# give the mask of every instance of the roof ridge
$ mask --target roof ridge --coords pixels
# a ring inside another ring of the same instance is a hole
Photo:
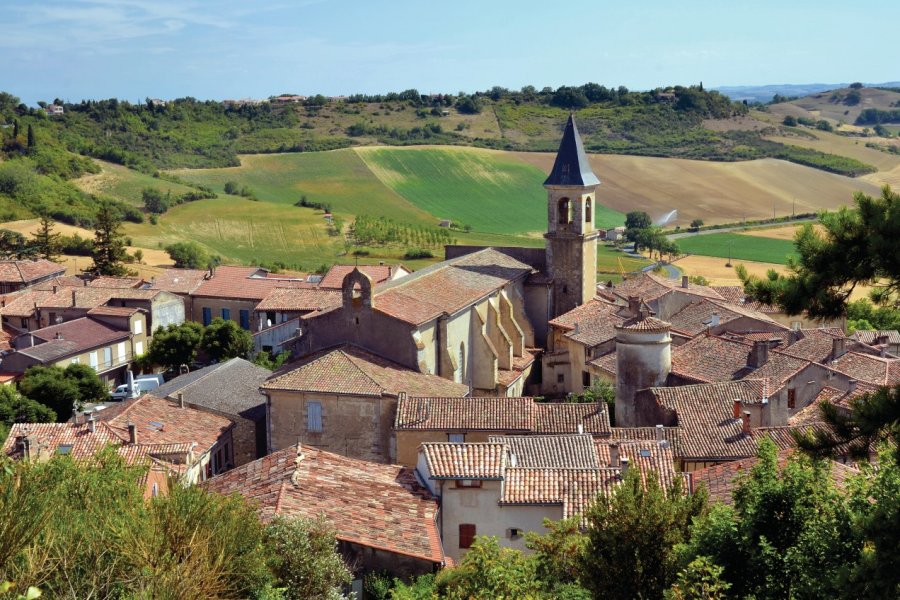
[[[375,379],[358,365],[351,354],[345,351],[349,344],[340,348],[338,352],[346,358],[360,374],[373,383],[376,387],[380,388],[382,393],[388,391],[386,387],[380,382]],[[386,360],[372,353],[368,353],[375,356],[381,360]]]

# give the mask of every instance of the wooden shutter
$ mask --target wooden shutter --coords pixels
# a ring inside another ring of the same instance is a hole
[[[323,431],[322,416],[322,406],[320,402],[316,401],[307,401],[307,409],[308,431],[313,432],[319,432]]]
[[[474,540],[476,533],[476,526],[473,524],[459,524],[459,548],[464,549],[470,548]]]

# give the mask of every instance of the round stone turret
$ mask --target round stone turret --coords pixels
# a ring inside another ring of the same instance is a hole
[[[617,356],[615,417],[617,427],[633,427],[643,425],[635,405],[635,392],[646,388],[664,386],[671,369],[671,347],[670,324],[649,315],[616,327],[616,350]]]

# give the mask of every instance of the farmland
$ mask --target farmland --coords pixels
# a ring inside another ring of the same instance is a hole
[[[698,235],[677,240],[678,246],[683,253],[717,257],[730,257],[734,260],[746,260],[765,263],[786,264],[789,256],[796,256],[793,242],[788,240],[769,238],[733,233],[716,233],[718,234]]]

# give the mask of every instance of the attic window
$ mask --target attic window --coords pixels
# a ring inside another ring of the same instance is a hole
[[[72,444],[60,444],[57,449],[57,454],[62,455],[67,455],[71,453],[73,446]]]
[[[149,423],[151,426],[161,430],[164,428],[164,424],[162,422],[154,421],[150,421]]]
[[[650,457],[651,453],[649,449],[642,448],[640,451],[640,456],[646,458]]]

